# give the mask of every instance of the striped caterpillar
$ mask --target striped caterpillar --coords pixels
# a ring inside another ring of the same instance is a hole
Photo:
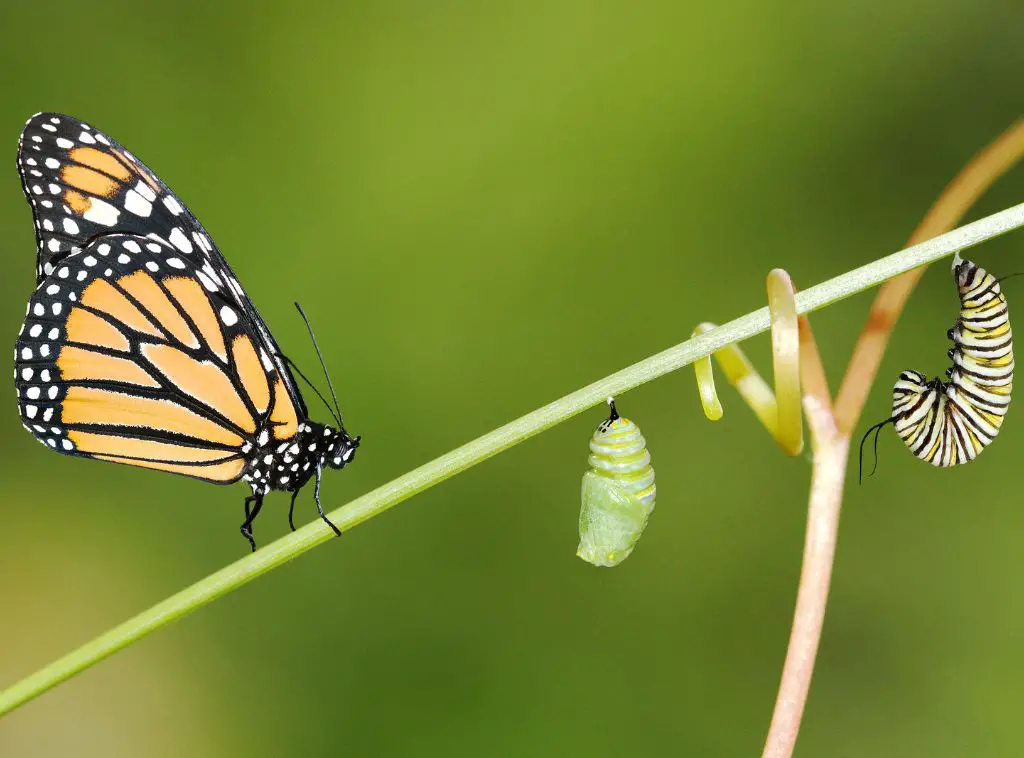
[[[953,260],[952,271],[960,301],[960,314],[947,336],[955,345],[947,352],[954,365],[945,371],[949,381],[936,378],[929,381],[920,372],[908,370],[901,373],[894,387],[891,416],[871,427],[862,439],[860,449],[860,471],[863,475],[863,445],[874,431],[875,468],[877,464],[877,441],[881,429],[891,423],[899,436],[915,456],[938,467],[949,467],[972,461],[993,441],[1000,429],[1011,399],[1014,361],[1007,303],[996,278],[973,262],[961,258],[957,252]]]

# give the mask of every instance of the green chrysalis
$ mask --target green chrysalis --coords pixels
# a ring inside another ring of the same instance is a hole
[[[635,547],[654,508],[656,495],[655,477],[645,439],[634,423],[618,415],[613,399],[609,398],[610,416],[598,426],[590,442],[591,455],[588,460],[592,468],[584,474],[582,482],[578,556],[596,566],[613,567],[625,560]]]

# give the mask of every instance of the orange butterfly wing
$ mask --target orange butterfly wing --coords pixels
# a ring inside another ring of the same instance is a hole
[[[168,471],[220,483],[235,482],[244,473],[246,452],[270,438],[284,442],[297,434],[301,416],[274,365],[253,341],[246,315],[220,294],[220,288],[200,275],[197,260],[161,241],[133,235],[106,235],[59,261],[34,294],[17,346],[16,379],[23,424],[43,443],[61,452]]]

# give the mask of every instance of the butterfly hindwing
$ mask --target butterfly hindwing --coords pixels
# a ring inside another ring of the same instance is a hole
[[[40,441],[61,452],[170,471],[222,483],[236,481],[244,471],[245,455],[254,444],[265,446],[269,441],[293,438],[302,419],[282,379],[245,316],[202,271],[201,259],[155,239],[134,235],[114,234],[95,239],[82,250],[58,261],[33,294],[16,350],[15,374],[23,423]]]

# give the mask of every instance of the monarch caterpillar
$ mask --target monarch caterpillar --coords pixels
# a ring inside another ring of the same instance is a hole
[[[578,556],[593,565],[607,567],[616,566],[628,557],[638,541],[655,506],[656,491],[655,476],[645,439],[635,423],[618,415],[613,398],[608,398],[610,416],[598,426],[591,439],[589,462],[591,469],[584,474],[582,482]]]
[[[1007,303],[996,278],[973,262],[961,258],[957,252],[953,260],[952,270],[961,305],[959,317],[946,335],[955,345],[947,352],[954,365],[946,370],[948,382],[935,378],[930,381],[918,371],[902,371],[894,387],[891,417],[869,428],[860,445],[861,476],[863,471],[863,447],[871,432],[875,432],[875,464],[877,468],[877,440],[881,429],[892,422],[898,435],[915,456],[938,467],[948,467],[972,461],[993,441],[999,431],[1011,399],[1014,361]]]

